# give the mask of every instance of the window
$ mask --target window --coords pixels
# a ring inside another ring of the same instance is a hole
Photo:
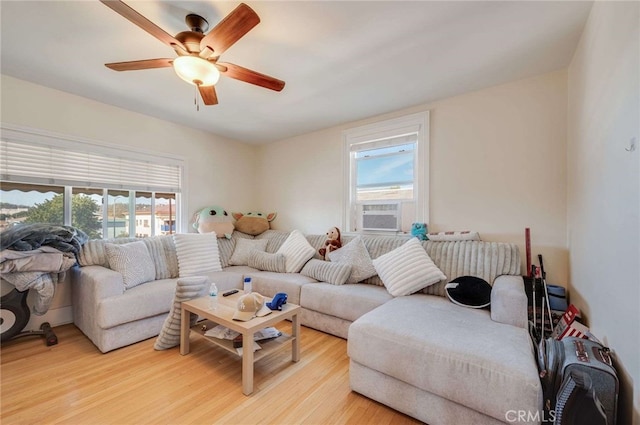
[[[0,228],[24,222],[41,222],[72,225],[86,232],[90,238],[143,237],[176,232],[175,222],[179,222],[181,182],[184,167],[181,159],[164,157],[146,152],[138,152],[99,144],[92,142],[70,140],[56,136],[17,129],[3,127],[0,139]]]
[[[428,222],[428,182],[429,114],[424,112],[343,131],[345,159],[345,208],[343,228],[348,232],[392,232],[397,233],[410,232],[412,222]]]

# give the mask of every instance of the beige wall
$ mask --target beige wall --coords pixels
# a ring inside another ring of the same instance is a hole
[[[186,160],[187,171],[184,198],[186,209],[183,219],[184,231],[193,231],[190,226],[193,212],[208,205],[220,205],[227,209],[244,211],[256,208],[254,193],[256,150],[253,146],[215,136],[210,134],[73,95],[2,75],[1,80],[1,120],[3,124],[34,129],[116,146],[122,146],[178,156]],[[50,312],[42,318],[32,316],[32,326],[48,320],[54,325],[71,321],[69,314],[70,298],[68,284],[62,284],[57,287],[55,299]]]
[[[640,150],[628,151],[631,138],[640,139],[640,4],[632,2],[595,2],[577,50],[569,68],[568,165],[568,244],[570,251],[570,292],[572,300],[583,312],[593,332],[614,350],[622,383],[621,404],[624,415],[617,423],[640,424],[640,268]],[[631,420],[632,405],[636,406]]]
[[[187,164],[187,172],[184,199],[187,205],[188,221],[193,212],[208,205],[220,205],[229,209],[247,209],[254,208],[253,184],[255,177],[256,152],[253,146],[133,112],[2,75],[1,80],[1,123],[21,126],[104,143],[174,155],[184,158]]]
[[[297,228],[308,233],[324,233],[328,228],[342,223],[343,176],[342,140],[341,133],[344,129],[420,111],[430,110],[430,231],[473,229],[479,231],[483,239],[519,243],[524,260],[524,228],[531,227],[533,255],[542,254],[550,282],[565,285],[568,277],[566,242],[566,112],[567,78],[564,70],[450,98],[386,115],[352,123],[272,143],[260,148],[258,179],[260,202],[264,210],[277,210],[279,216],[273,223],[275,228],[290,229]]]

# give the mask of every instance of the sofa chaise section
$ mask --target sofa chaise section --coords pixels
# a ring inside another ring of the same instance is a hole
[[[300,304],[302,308],[301,317],[301,323],[306,326],[326,332],[347,339],[348,331],[350,324],[364,314],[380,306],[393,298],[384,287],[368,284],[357,284],[335,285],[328,283],[316,283],[311,285],[304,285],[301,290],[301,297]]]
[[[527,329],[493,321],[490,312],[484,309],[463,308],[445,298],[421,294],[396,298],[362,316],[350,326],[348,336],[348,354],[350,358],[350,383],[353,390],[429,424],[470,423],[507,423],[507,411],[539,412],[542,404],[541,389],[531,341]]]

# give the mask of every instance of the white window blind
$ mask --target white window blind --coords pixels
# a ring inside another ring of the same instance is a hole
[[[417,132],[415,133],[400,136],[390,137],[373,140],[367,140],[360,142],[351,144],[350,147],[351,152],[358,152],[393,146],[417,143]]]
[[[10,140],[4,134],[0,140],[0,178],[4,181],[52,185],[123,189],[129,190],[180,193],[182,168],[180,164],[163,163],[162,158],[156,158],[150,155],[145,159],[115,148],[88,148],[82,149],[78,146],[63,146],[55,143],[47,144]]]

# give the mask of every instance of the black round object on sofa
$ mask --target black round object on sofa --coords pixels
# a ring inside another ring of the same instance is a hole
[[[453,280],[445,286],[446,294],[453,303],[466,307],[475,308],[484,308],[490,306],[491,296],[491,285],[483,279],[473,276],[462,276]]]

